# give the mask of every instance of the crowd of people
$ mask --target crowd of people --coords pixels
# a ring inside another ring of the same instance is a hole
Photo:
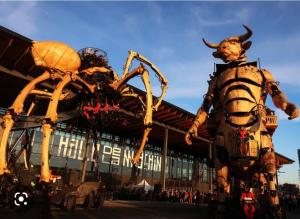
[[[204,203],[208,203],[208,202],[210,198],[210,194],[208,193],[201,192],[198,190],[194,191],[190,190],[186,190],[168,189],[170,190],[163,191],[161,195],[162,196],[162,200],[167,201],[173,202],[177,202],[183,204],[189,204],[199,206],[199,205]]]
[[[115,192],[114,193],[114,198],[126,200],[137,200],[160,201],[165,201],[183,204],[187,204],[199,206],[201,204],[208,203],[209,200],[211,196],[209,193],[200,192],[199,190],[195,191],[190,190],[186,189],[168,189],[164,191],[151,190],[145,191],[144,188],[124,188],[124,187],[119,190]]]
[[[129,200],[156,201],[161,201],[196,206],[207,207],[208,213],[210,216],[210,218],[214,218],[218,204],[217,199],[217,192],[211,193],[200,192],[199,190],[193,191],[190,189],[168,189],[164,191],[154,190],[145,191],[144,188],[136,188],[132,189],[123,187],[114,195],[116,199]],[[253,219],[255,215],[261,215],[266,213],[262,210],[265,210],[264,203],[265,199],[262,197],[255,197],[250,190],[248,191],[245,189],[241,194],[239,202],[231,203],[231,211],[234,207],[236,213],[245,215],[245,218]],[[288,212],[293,211],[300,208],[300,195],[285,195],[280,192],[280,202],[283,212]]]
[[[285,208],[288,211],[293,211],[300,208],[300,195],[282,195],[281,197],[280,195],[280,200],[281,206]]]

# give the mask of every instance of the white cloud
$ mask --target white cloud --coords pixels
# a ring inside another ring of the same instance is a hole
[[[196,98],[201,97],[206,93],[208,86],[207,80],[209,79],[209,74],[213,73],[213,64],[212,60],[208,59],[199,59],[196,58],[192,60],[187,60],[170,64],[171,63],[166,63],[164,67],[163,66],[164,71],[168,73],[167,77],[171,85],[168,91],[167,96],[168,99],[174,99],[183,97],[190,98]]]
[[[195,19],[196,22],[202,27],[220,26],[235,23],[248,23],[248,22],[250,18],[251,12],[249,8],[243,8],[236,12],[236,10],[230,9],[224,10],[222,14],[217,14],[219,15],[212,14],[212,11],[207,9],[203,7],[195,7],[197,8],[192,8],[192,14]],[[217,20],[212,18],[217,17]]]
[[[267,41],[255,44],[255,53],[262,57],[263,68],[267,68],[274,76],[275,80],[291,85],[300,86],[300,75],[299,64],[296,56],[298,56],[300,48],[300,33],[296,33],[291,35],[287,35],[283,41],[282,36],[277,38],[268,39]],[[268,60],[268,62],[265,61]]]
[[[174,54],[175,53],[174,49],[167,47],[163,47],[158,49],[156,48],[154,48],[152,52],[153,54],[154,57],[155,55],[156,59],[164,59],[168,58]]]
[[[147,2],[147,5],[151,12],[150,15],[150,17],[155,24],[161,24],[163,20],[162,8],[159,6],[158,2]]]
[[[126,14],[128,15],[123,15],[123,26],[125,30],[126,31],[133,34],[138,30],[138,20],[136,16],[134,15],[130,15]]]
[[[0,2],[0,12],[1,16],[0,17],[1,25],[3,25],[8,28],[11,29],[16,32],[26,36],[33,37],[34,35],[37,31],[37,26],[36,21],[38,20],[37,15],[37,9],[36,11],[37,2],[29,1],[31,2]]]
[[[252,13],[249,8],[243,8],[237,12],[234,18],[235,18],[237,22],[242,22],[240,21],[247,23],[249,22],[251,14]]]
[[[300,73],[299,66],[297,63],[291,64],[286,63],[285,65],[284,63],[280,65],[273,64],[268,70],[273,73],[275,80],[280,82],[292,85],[300,86]]]
[[[257,48],[257,51],[264,53],[268,52],[270,55],[270,51],[274,52],[274,55],[281,55],[286,56],[286,53],[282,51],[297,52],[298,54],[300,47],[300,32],[298,31],[299,32],[287,33],[285,35],[273,36],[268,38],[254,44],[255,48]],[[263,33],[257,33],[257,35],[265,35],[265,33],[261,32]],[[279,51],[281,52],[279,54],[278,50]]]

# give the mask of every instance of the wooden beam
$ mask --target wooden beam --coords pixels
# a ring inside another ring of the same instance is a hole
[[[126,101],[127,102],[123,101],[122,100],[122,105],[125,107],[129,107],[133,105],[137,104],[134,99],[133,99]]]
[[[14,63],[12,67],[13,68],[15,68],[21,60],[29,51],[31,47],[32,46],[28,46],[26,50],[22,53]]]
[[[163,114],[171,112],[171,109],[168,109],[164,111],[159,111],[154,113],[153,116],[156,117]]]
[[[190,119],[190,116],[185,116],[183,117],[182,117],[178,119],[171,121],[170,124],[176,125],[177,123],[184,122],[189,119]]]
[[[174,112],[167,113],[160,116],[155,117],[157,118],[155,119],[160,120],[167,118],[171,116],[177,115],[179,113],[176,111],[172,111]]]
[[[156,112],[159,112],[166,109],[166,106],[165,105],[161,105],[158,107],[158,111]]]
[[[183,121],[181,122],[176,124],[177,126],[181,126],[188,125],[188,124],[193,125],[191,124],[193,121],[193,119],[189,119],[185,121]]]
[[[13,41],[13,39],[10,39],[8,43],[5,48],[4,48],[0,54],[0,59],[1,59],[11,45]]]
[[[167,117],[169,118],[164,119],[164,122],[167,122],[176,118],[180,118],[179,117],[181,118],[182,117],[182,113],[178,113],[180,114],[177,114],[173,116]]]
[[[129,107],[131,111],[132,109],[133,111],[142,107],[137,103]]]

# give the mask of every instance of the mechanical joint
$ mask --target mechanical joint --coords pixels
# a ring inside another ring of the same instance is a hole
[[[53,122],[52,122],[51,118],[45,118],[42,120],[42,124],[50,124],[52,126],[56,124]]]
[[[269,181],[274,181],[274,178],[275,174],[271,173],[267,173],[268,182]]]
[[[275,190],[271,190],[269,191],[271,196],[274,197],[278,196],[277,195],[277,191]]]
[[[144,125],[145,128],[149,128],[152,129],[153,125],[152,123],[149,123]]]

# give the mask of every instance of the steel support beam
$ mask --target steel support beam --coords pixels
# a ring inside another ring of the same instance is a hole
[[[167,158],[168,141],[168,128],[165,128],[164,137],[164,146],[162,154],[162,158],[161,171],[161,178],[162,190],[165,191],[166,189],[166,174]]]
[[[0,54],[0,60],[2,58],[8,49],[12,44],[13,43],[13,39],[10,39],[8,43],[5,48],[4,48]]]
[[[85,140],[84,153],[82,162],[81,175],[81,182],[83,183],[85,180],[87,165],[87,159],[88,159],[87,157],[89,144],[90,136],[90,130],[87,130],[86,133]]]

